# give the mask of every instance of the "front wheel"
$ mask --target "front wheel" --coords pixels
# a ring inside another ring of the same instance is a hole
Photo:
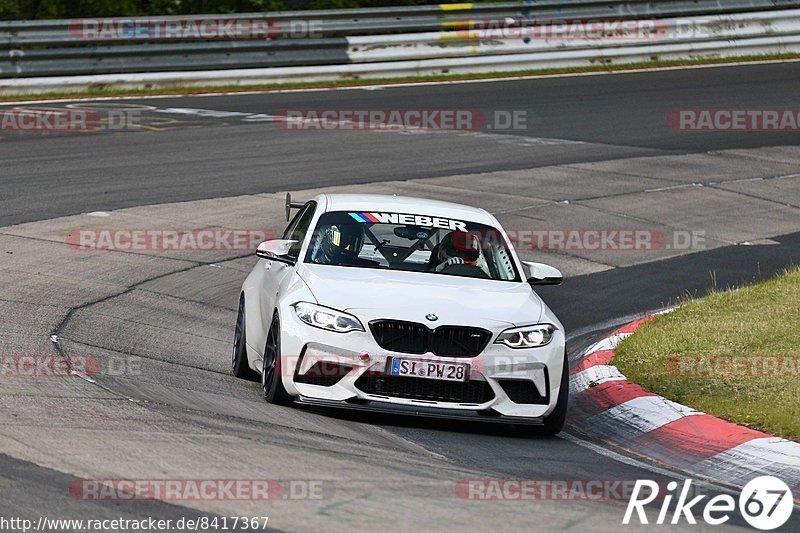
[[[235,377],[252,381],[258,381],[258,373],[250,368],[247,355],[246,340],[245,300],[244,293],[240,295],[238,314],[235,328],[231,360],[231,365],[232,373]]]
[[[261,376],[262,388],[265,398],[269,403],[280,405],[290,405],[293,401],[293,397],[285,390],[282,380],[282,362],[280,344],[281,331],[279,318],[277,312],[273,318],[268,334],[264,352],[262,372]]]

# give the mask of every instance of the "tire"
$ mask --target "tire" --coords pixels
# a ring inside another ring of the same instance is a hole
[[[239,302],[239,307],[235,329],[231,360],[231,364],[232,374],[237,378],[252,381],[259,381],[259,374],[250,368],[247,357],[246,339],[245,302],[244,294],[242,292]]]
[[[289,405],[293,402],[293,398],[285,389],[281,378],[282,374],[282,365],[280,343],[280,321],[276,311],[273,318],[267,337],[263,360],[263,364],[261,376],[262,390],[266,400],[270,403],[278,405]]]
[[[539,426],[519,425],[515,426],[515,430],[517,434],[525,436],[554,436],[561,432],[565,424],[569,398],[569,368],[565,352],[559,391],[556,406],[551,414],[545,417],[543,425]]]

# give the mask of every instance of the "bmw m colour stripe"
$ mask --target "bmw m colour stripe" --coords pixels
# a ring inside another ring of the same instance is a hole
[[[372,214],[368,213],[356,213],[352,212],[348,214],[359,222],[369,222],[380,223],[381,221],[376,217]]]
[[[395,213],[375,212],[349,212],[348,214],[356,221],[364,223],[403,224],[463,231],[467,231],[465,222],[443,218],[424,215],[416,215]]]

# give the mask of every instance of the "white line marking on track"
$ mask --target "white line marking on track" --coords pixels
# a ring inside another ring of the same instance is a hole
[[[568,432],[562,432],[559,437],[572,443],[590,450],[602,456],[633,467],[649,471],[658,475],[672,479],[683,479],[689,474],[682,471],[672,471],[628,456],[582,439]],[[714,490],[738,496],[739,492],[729,487],[723,482],[710,478],[702,478],[699,480],[693,479],[697,485],[706,489]]]
[[[705,186],[700,183],[689,183],[687,184],[681,184],[663,187],[648,189],[643,192],[646,193],[663,192],[666,191],[683,189],[692,188],[697,188]]]

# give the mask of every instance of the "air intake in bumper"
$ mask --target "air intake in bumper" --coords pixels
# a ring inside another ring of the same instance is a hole
[[[329,387],[336,384],[346,375],[353,370],[353,367],[329,362],[320,361],[311,366],[306,373],[300,375],[296,373],[294,379],[296,383],[308,384]]]
[[[549,402],[549,391],[547,396],[541,396],[538,390],[533,382],[529,380],[519,379],[498,379],[498,383],[512,402],[519,404],[530,404],[547,405]]]
[[[495,395],[488,383],[484,381],[475,380],[467,382],[455,382],[409,377],[375,376],[364,375],[356,381],[355,386],[364,393],[394,398],[467,404],[481,404],[493,399]]]

